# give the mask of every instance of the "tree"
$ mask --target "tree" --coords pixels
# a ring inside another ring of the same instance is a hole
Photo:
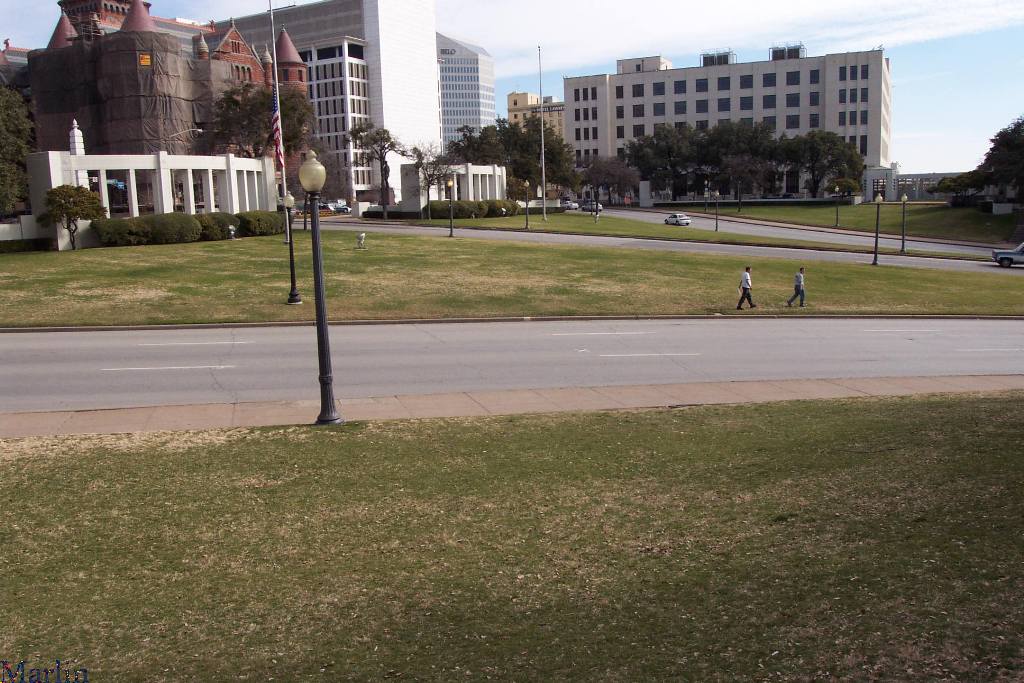
[[[420,186],[426,197],[427,218],[431,220],[430,197],[430,189],[444,185],[453,174],[453,167],[447,156],[441,155],[438,149],[433,144],[423,147],[416,146],[409,150],[410,156],[413,160]]]
[[[77,249],[76,237],[79,228],[78,222],[82,220],[95,220],[107,217],[101,202],[99,195],[79,186],[62,185],[47,191],[46,196],[46,212],[42,217],[43,222],[50,225],[59,225],[68,232],[70,242],[73,250]]]
[[[323,197],[344,199],[351,204],[354,199],[354,195],[346,168],[342,162],[341,153],[323,149],[321,144],[314,147],[319,159],[325,167],[326,173],[326,181],[322,191]]]
[[[614,192],[621,196],[635,187],[640,182],[640,174],[634,169],[629,167],[624,161],[617,158],[607,158],[599,157],[592,160],[588,167],[583,172],[583,181],[598,190],[602,188],[607,189],[609,196]],[[595,196],[595,201],[599,199]]]
[[[671,190],[673,197],[686,192],[688,186],[687,177],[697,169],[698,152],[696,144],[698,134],[688,126],[678,128],[666,126],[658,126],[651,136],[642,137],[628,143],[625,152],[625,158],[629,165],[636,169],[643,179],[650,181],[655,190]]]
[[[999,131],[991,140],[992,145],[985,158],[981,168],[990,174],[991,181],[997,184],[1005,186],[1012,186],[1016,189],[1017,203],[1024,203],[1024,115],[1005,128]]]
[[[864,167],[862,158],[855,146],[835,133],[817,130],[792,139],[793,150],[798,160],[799,169],[807,175],[806,187],[812,196],[818,196],[825,182],[832,183],[842,178],[858,179],[862,176]]]
[[[261,158],[273,152],[273,138],[271,124],[271,114],[273,107],[273,91],[268,88],[246,83],[227,90],[215,104],[214,127],[211,137],[215,151],[234,153],[239,156],[250,158]],[[280,90],[283,143],[286,156],[303,151],[311,146],[315,125],[314,110],[304,91],[284,87]]]
[[[16,91],[0,86],[0,155],[0,214],[11,212],[17,202],[27,197],[26,158],[32,147],[33,129],[25,101]]]
[[[458,129],[460,138],[449,143],[446,152],[451,159],[459,162],[480,165],[504,164],[506,160],[506,151],[499,136],[497,125],[484,127],[478,134],[472,126],[463,126]]]
[[[766,168],[770,162],[764,159],[756,157],[748,153],[741,153],[723,157],[720,166],[720,175],[727,180],[739,202],[738,211],[742,212],[742,203],[743,193],[748,190],[752,192],[756,186],[760,185],[767,174]]]
[[[353,128],[350,133],[357,148],[362,149],[371,161],[376,161],[379,165],[381,183],[380,188],[380,202],[382,207],[384,220],[388,219],[388,207],[390,203],[390,166],[387,158],[393,154],[408,156],[408,152],[402,143],[394,137],[388,129],[375,127],[372,123],[366,123]]]
[[[952,205],[965,205],[970,198],[984,190],[991,182],[990,175],[980,170],[975,170],[951,177],[944,177],[934,186],[928,189],[929,193],[949,194],[953,196]]]

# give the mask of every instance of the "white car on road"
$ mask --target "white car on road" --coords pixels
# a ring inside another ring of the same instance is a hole
[[[664,220],[665,225],[687,226],[691,226],[692,220],[686,213],[674,213]]]
[[[1003,267],[1009,268],[1016,264],[1024,264],[1024,244],[1022,244],[1015,250],[1005,250],[1001,251],[997,250],[992,252],[993,260]]]

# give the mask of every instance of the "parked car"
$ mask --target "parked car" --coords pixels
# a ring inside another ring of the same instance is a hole
[[[994,250],[992,253],[993,260],[1001,266],[1007,268],[1017,264],[1024,264],[1024,244],[1022,244],[1014,250]]]
[[[580,205],[576,202],[568,199],[564,199],[561,205],[563,209],[568,210],[580,210]]]
[[[591,212],[591,213],[595,211],[595,202],[592,200],[586,200],[580,204],[580,210],[584,212]],[[596,209],[599,212],[604,210],[603,205],[597,202]]]
[[[686,213],[674,213],[667,217],[664,221],[666,225],[689,226],[693,223],[691,219]]]

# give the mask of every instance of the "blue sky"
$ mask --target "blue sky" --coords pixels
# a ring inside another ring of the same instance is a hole
[[[1020,0],[905,0],[870,12],[866,7],[807,0],[788,0],[783,5],[750,0],[698,4],[667,0],[645,0],[625,6],[618,0],[436,0],[439,30],[485,47],[495,56],[498,77],[496,97],[502,110],[506,93],[515,89],[537,91],[536,46],[545,47],[545,93],[562,97],[562,76],[612,72],[617,58],[662,54],[679,66],[695,65],[699,52],[730,46],[742,61],[764,60],[772,43],[804,42],[810,55],[869,49],[883,44],[894,68],[894,157],[906,172],[956,171],[974,168],[986,151],[990,136],[1024,113],[1024,3]],[[56,0],[0,0],[0,39],[10,38],[15,46],[32,47],[44,46],[59,15]],[[259,12],[266,8],[266,0],[152,0],[154,15],[210,20]],[[275,0],[276,7],[291,4],[293,0]],[[387,0],[393,2],[426,2],[432,0]]]

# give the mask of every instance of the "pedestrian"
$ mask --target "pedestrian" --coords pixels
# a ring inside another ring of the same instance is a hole
[[[787,306],[791,308],[794,302],[798,297],[800,300],[800,307],[806,307],[805,274],[805,268],[801,267],[795,276],[794,285],[794,295],[787,301]]]
[[[742,310],[744,301],[748,302],[750,309],[757,308],[756,304],[753,302],[751,292],[752,288],[751,267],[747,266],[742,276],[740,285],[741,295],[739,302],[737,306],[737,310]]]

